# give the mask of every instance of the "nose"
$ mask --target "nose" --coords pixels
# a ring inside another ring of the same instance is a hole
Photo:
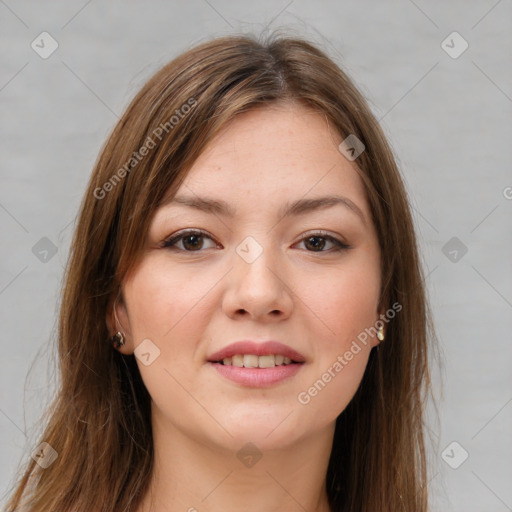
[[[262,248],[261,254],[254,260],[245,257],[242,251],[233,253],[233,270],[227,275],[228,283],[223,299],[223,309],[226,315],[234,319],[247,316],[254,320],[271,320],[280,321],[289,317],[293,306],[293,293],[290,287],[290,276],[285,264],[276,253],[268,248]]]

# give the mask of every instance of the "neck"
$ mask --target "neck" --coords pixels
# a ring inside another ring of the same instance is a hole
[[[243,510],[247,512],[305,512],[330,512],[325,484],[326,474],[334,432],[334,425],[330,425],[322,431],[288,445],[274,446],[269,440],[271,436],[257,441],[251,446],[244,442],[227,439],[222,443],[213,443],[211,439],[194,436],[168,421],[153,415],[154,462],[149,488],[137,512],[224,512],[228,510]]]

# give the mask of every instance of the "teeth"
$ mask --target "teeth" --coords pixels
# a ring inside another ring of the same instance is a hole
[[[260,356],[249,354],[242,355],[238,354],[231,357],[227,357],[222,360],[224,365],[230,365],[239,367],[254,368],[270,368],[281,365],[287,365],[292,363],[291,359],[282,355],[268,355]]]
[[[244,367],[249,368],[257,368],[258,366],[259,360],[258,356],[254,355],[244,355],[243,358],[243,363]]]
[[[239,367],[243,367],[244,363],[244,356],[242,355],[235,355],[233,356],[232,357],[232,365],[235,366]]]

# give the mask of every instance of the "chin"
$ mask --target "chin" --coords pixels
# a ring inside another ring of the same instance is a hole
[[[279,407],[273,410],[269,410],[268,406],[264,408],[252,407],[247,406],[247,410],[237,410],[235,415],[220,421],[230,433],[229,439],[231,446],[241,447],[250,441],[262,450],[266,450],[284,448],[292,444],[296,439],[298,435],[298,427],[296,423],[296,413],[290,408]]]

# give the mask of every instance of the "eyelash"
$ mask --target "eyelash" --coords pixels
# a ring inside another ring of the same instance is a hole
[[[189,229],[181,232],[165,240],[161,243],[161,247],[171,250],[177,250],[190,253],[201,252],[205,249],[200,249],[196,251],[190,251],[183,249],[176,249],[175,244],[187,236],[194,235],[200,235],[204,237],[209,238],[214,241],[213,237],[208,232],[198,229]],[[325,239],[331,242],[335,245],[335,248],[327,251],[322,250],[320,251],[306,251],[308,252],[317,253],[336,252],[351,249],[351,246],[344,243],[332,236],[322,231],[318,231],[308,235],[301,239],[298,243],[302,242],[307,239],[316,237]]]

